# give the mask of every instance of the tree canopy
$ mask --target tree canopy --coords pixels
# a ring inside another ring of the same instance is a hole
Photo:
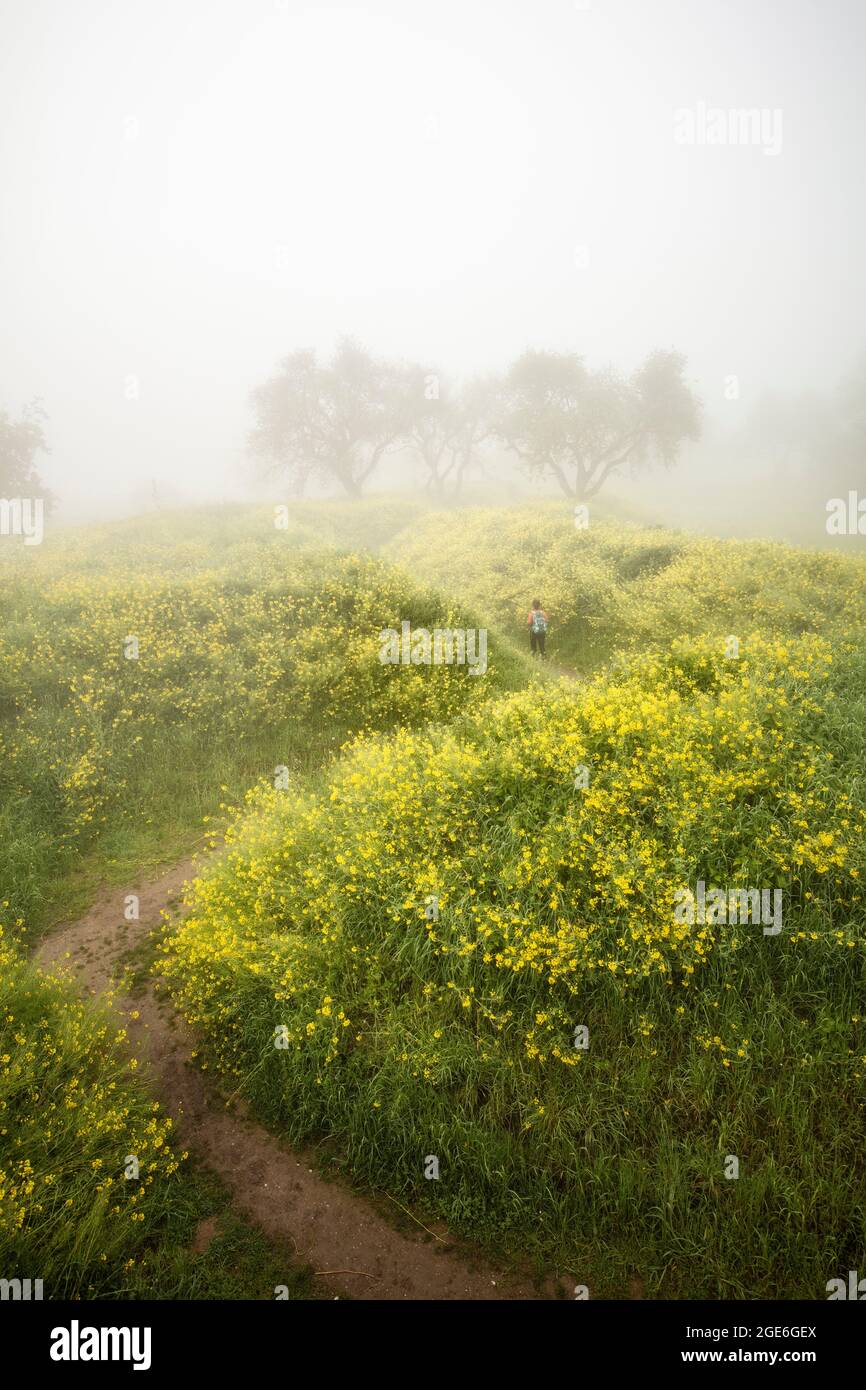
[[[628,378],[611,367],[591,370],[578,355],[529,350],[514,364],[505,377],[496,433],[517,456],[531,476],[554,478],[566,496],[585,502],[599,491],[608,477],[627,466],[634,471],[656,461],[668,467],[676,461],[682,441],[700,436],[700,404],[684,379],[685,358],[673,351],[656,351]]]
[[[384,453],[393,446],[405,428],[400,373],[390,365],[374,358],[351,339],[343,338],[329,363],[320,364],[313,351],[299,350],[283,359],[278,373],[251,394],[256,423],[250,439],[251,450],[272,469],[289,475],[299,493],[312,475],[337,481],[351,497],[359,495]]]
[[[38,474],[36,462],[38,455],[48,451],[44,430],[45,412],[37,401],[25,408],[20,419],[14,420],[6,411],[0,410],[0,497],[39,497],[50,504],[53,498]]]

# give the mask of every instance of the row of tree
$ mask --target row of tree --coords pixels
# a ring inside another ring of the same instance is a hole
[[[391,363],[374,357],[352,340],[343,339],[329,362],[319,362],[314,351],[296,351],[284,359],[275,375],[251,393],[255,422],[249,445],[266,470],[285,476],[299,495],[312,478],[338,484],[351,496],[359,496],[387,453],[416,459],[424,470],[427,489],[439,498],[458,494],[470,465],[492,448],[509,450],[531,477],[554,479],[566,496],[580,502],[593,497],[611,475],[625,468],[636,470],[657,462],[670,467],[676,460],[683,442],[700,437],[701,405],[684,376],[685,358],[675,351],[654,351],[629,377],[609,367],[592,371],[578,355],[528,350],[505,372],[456,383],[431,366]]]

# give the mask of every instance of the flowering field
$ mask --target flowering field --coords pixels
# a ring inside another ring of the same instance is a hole
[[[599,523],[580,533],[561,507],[440,513],[396,501],[374,505],[297,504],[281,532],[266,509],[216,511],[76,532],[0,571],[0,899],[3,922],[22,939],[68,908],[82,861],[117,883],[131,865],[203,840],[211,846],[182,917],[165,925],[158,960],[174,1001],[199,1032],[201,1063],[291,1142],[308,1143],[358,1184],[512,1258],[572,1274],[596,1296],[627,1296],[636,1278],[650,1297],[822,1297],[827,1278],[863,1265],[866,1077],[864,759],[866,755],[866,566],[858,559]],[[153,1290],[143,1255],[172,1276],[173,1258],[160,1253],[167,1222],[188,1231],[203,1200],[105,1017],[35,970],[7,934],[0,964],[0,1222],[17,1260],[38,1258],[68,1292]],[[478,625],[491,623],[488,671],[381,663],[381,628]],[[512,642],[535,595],[551,615],[551,667],[538,669]],[[146,1145],[141,1190],[117,1183],[117,1153]],[[557,678],[557,657],[592,672],[584,683]]]
[[[417,624],[472,624],[471,616],[372,557],[322,547],[399,528],[420,510],[413,502],[364,507],[297,505],[286,528],[276,529],[272,508],[161,517],[61,533],[45,549],[3,554],[0,566],[0,1249],[8,1269],[37,1270],[55,1295],[241,1296],[285,1282],[286,1268],[251,1228],[228,1224],[228,1273],[241,1266],[236,1287],[218,1259],[199,1258],[192,1274],[188,1247],[199,1218],[226,1202],[178,1165],[167,1126],[124,1053],[124,1041],[105,1017],[26,961],[25,942],[55,917],[70,918],[96,876],[122,884],[154,860],[181,856],[220,820],[221,806],[262,775],[305,779],[352,734],[430,719],[446,720],[522,679],[523,661],[502,642],[479,681],[457,666],[403,670],[379,662],[380,627],[410,619]],[[141,1185],[124,1179],[126,1154],[142,1159]],[[82,863],[92,867],[83,889],[79,883]]]
[[[863,1246],[866,1020],[863,999],[866,800],[860,775],[865,736],[849,717],[866,709],[866,661],[815,636],[778,642],[755,636],[732,663],[717,640],[685,641],[578,692],[567,684],[516,694],[448,729],[363,742],[346,755],[318,797],[255,791],[229,837],[229,847],[196,884],[187,920],[166,934],[164,963],[185,1012],[207,1039],[208,1055],[295,1141],[339,1135],[335,1151],[357,1177],[445,1218],[461,1231],[602,1279],[615,1294],[635,1269],[659,1292],[818,1296],[826,1272]],[[700,880],[716,885],[774,884],[785,900],[781,928],[677,921],[674,895]],[[724,1180],[727,1155],[739,1156],[740,1181]],[[425,1180],[425,1156],[439,1159],[439,1181]],[[575,788],[574,767],[589,769],[588,785]]]
[[[620,648],[631,650],[688,635],[736,633],[757,628],[787,636],[819,629],[829,622],[850,635],[866,626],[866,562],[862,557],[801,550],[778,542],[711,539],[662,528],[627,525],[612,519],[592,520],[585,529],[576,529],[572,511],[560,501],[518,507],[466,509],[456,525],[445,513],[427,513],[385,545],[385,552],[417,576],[448,589],[453,575],[460,575],[460,594],[503,632],[521,636],[530,597],[540,597],[551,619],[550,654],[588,669]]]
[[[73,533],[35,558],[0,567],[0,877],[12,911],[32,925],[46,918],[56,901],[58,878],[96,849],[100,860],[164,857],[201,830],[201,819],[279,765],[301,774],[317,766],[351,733],[450,717],[498,689],[522,682],[521,661],[501,642],[483,681],[470,677],[465,666],[413,667],[408,671],[380,664],[379,631],[404,619],[431,627],[473,626],[476,621],[457,604],[418,586],[380,559],[322,549],[312,536],[356,529],[342,521],[347,508],[306,508],[286,532],[276,531],[270,511],[243,512],[233,526],[222,512],[160,525],[141,523],[135,544],[126,533],[130,524]],[[397,526],[412,514],[412,507],[383,512]]]
[[[504,644],[490,655],[484,681],[468,677],[466,667],[400,669],[379,663],[379,629],[404,620],[447,627],[474,622],[453,603],[417,586],[382,561],[321,546],[399,527],[419,510],[413,502],[364,507],[302,505],[279,531],[270,509],[223,510],[66,531],[43,549],[2,553],[0,584],[0,927],[7,927],[0,954],[0,1250],[9,1268],[38,1269],[55,1296],[96,1294],[231,1295],[236,1292],[218,1258],[199,1258],[193,1278],[188,1247],[200,1215],[214,1210],[214,1195],[201,1180],[179,1171],[165,1121],[124,1057],[124,1040],[103,1016],[26,961],[23,943],[54,917],[71,917],[96,876],[123,883],[155,859],[179,858],[221,815],[220,805],[265,773],[304,778],[354,733],[431,719],[447,720],[520,679],[521,662]],[[231,1255],[242,1297],[285,1281],[285,1264],[275,1257],[253,1230],[228,1221]],[[142,1157],[140,1185],[124,1179],[125,1154]],[[92,868],[83,889],[77,879],[88,862]]]

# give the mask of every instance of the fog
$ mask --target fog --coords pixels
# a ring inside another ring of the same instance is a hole
[[[733,527],[758,466],[768,509],[795,504],[784,467],[744,458],[737,436],[766,398],[830,400],[863,358],[866,275],[862,168],[864,7],[856,0],[591,0],[474,0],[371,0],[353,5],[266,0],[5,0],[0,6],[0,167],[2,171],[0,407],[15,415],[35,396],[43,402],[51,454],[39,466],[65,520],[124,514],[151,506],[246,496],[250,393],[288,352],[309,346],[328,354],[340,334],[351,334],[377,354],[440,364],[457,375],[502,369],[528,346],[571,352],[630,371],[655,347],[685,353],[689,378],[705,405],[704,445],[686,450],[674,474],[643,482],[633,496],[649,507],[655,497],[684,524],[714,505]],[[763,112],[749,140],[712,137],[713,110]],[[773,529],[762,513],[742,521],[751,533]]]

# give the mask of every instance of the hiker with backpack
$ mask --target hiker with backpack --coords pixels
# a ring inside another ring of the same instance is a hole
[[[528,622],[531,652],[533,656],[539,655],[545,660],[545,640],[548,626],[547,616],[542,607],[539,599],[534,599],[528,617]]]

